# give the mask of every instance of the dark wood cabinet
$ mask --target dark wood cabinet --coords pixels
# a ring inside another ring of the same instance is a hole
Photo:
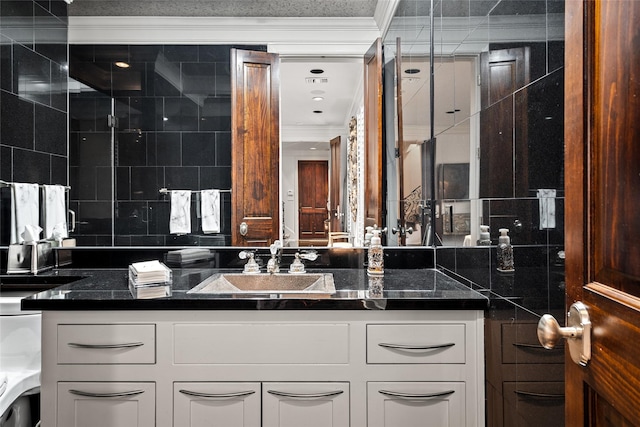
[[[503,317],[485,319],[485,326],[487,427],[537,427],[541,426],[560,427],[564,425],[564,348],[560,346],[553,350],[545,350],[537,341],[537,319],[520,320],[504,313]]]

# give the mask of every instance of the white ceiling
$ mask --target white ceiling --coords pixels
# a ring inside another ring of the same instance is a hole
[[[378,0],[75,0],[69,7],[69,16],[187,16],[252,17],[373,17]]]

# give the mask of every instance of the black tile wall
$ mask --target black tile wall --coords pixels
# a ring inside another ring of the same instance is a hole
[[[564,116],[563,41],[546,43],[491,44],[490,49],[500,49],[525,45],[531,48],[532,64],[538,64],[531,70],[533,82],[525,88],[512,94],[516,116],[524,116],[528,119],[526,129],[517,129],[522,135],[515,134],[514,138],[527,137],[526,153],[507,153],[516,164],[512,174],[505,175],[505,183],[516,183],[516,188],[525,189],[522,194],[510,190],[500,197],[482,199],[482,223],[490,226],[492,247],[439,247],[436,251],[436,265],[489,295],[496,301],[508,302],[512,307],[541,315],[555,309],[564,307],[564,179]],[[508,229],[514,249],[515,273],[507,274],[497,271],[496,247],[500,228]],[[538,189],[551,189],[556,191],[555,205],[555,226],[547,228],[540,222],[540,201],[537,196]],[[523,158],[527,160],[524,167],[517,162]],[[494,313],[493,308],[487,313],[490,318]],[[500,13],[500,8],[495,8],[496,13]]]
[[[67,43],[67,3],[62,0],[22,0],[18,1],[2,0],[0,4],[0,179],[9,182],[32,182],[42,184],[68,184],[67,168],[68,158],[67,140],[68,136],[67,83],[68,72]],[[0,213],[0,246],[9,244],[8,226],[10,215],[8,191],[2,199]]]
[[[169,235],[169,197],[159,193],[159,188],[199,190],[212,188],[229,189],[231,185],[231,127],[230,46],[168,45],[70,45],[70,77],[85,85],[82,90],[70,91],[70,171],[72,183],[78,190],[72,192],[72,199],[79,210],[78,217],[84,228],[78,239],[86,244],[108,241],[116,245],[219,245],[230,241],[230,193],[221,193],[221,233],[217,235],[203,235],[200,227],[198,197],[195,193],[191,203],[192,233],[186,237]],[[110,113],[113,102],[113,113],[118,120],[114,141],[111,140],[106,118]],[[126,69],[116,68],[114,61],[127,61],[131,66]],[[106,186],[110,189],[109,179],[113,180],[115,191],[99,191]],[[266,46],[235,46],[257,50],[266,50]],[[114,210],[106,202],[115,193]],[[113,220],[113,233],[105,224]]]

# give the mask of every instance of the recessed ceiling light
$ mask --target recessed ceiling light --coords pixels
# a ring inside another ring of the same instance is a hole
[[[131,65],[126,62],[122,61],[119,61],[115,62],[115,65],[120,68],[129,68],[130,66]]]
[[[310,150],[315,150],[318,148],[314,147],[310,147]]]
[[[421,70],[416,68],[410,68],[403,71],[407,74],[416,74],[420,73]]]
[[[321,101],[325,99],[321,96],[316,96],[311,99],[314,101]]]
[[[315,74],[320,74],[324,73],[324,70],[322,69],[312,69],[311,68],[310,73]]]
[[[314,110],[313,113],[317,114],[321,114],[324,112],[321,110]]]

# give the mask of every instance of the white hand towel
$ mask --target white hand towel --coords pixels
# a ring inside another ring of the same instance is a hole
[[[44,204],[43,209],[43,226],[45,239],[59,239],[68,237],[66,218],[66,211],[65,188],[60,185],[43,185]],[[56,230],[56,236],[54,236],[54,227]]]
[[[191,215],[190,211],[191,205],[191,190],[173,190],[171,193],[171,203],[169,227],[171,234],[179,234],[179,235],[191,233]]]
[[[202,229],[205,234],[216,233],[220,233],[220,191],[213,189],[201,191],[201,207]]]
[[[554,229],[556,226],[556,217],[555,219],[556,208],[555,204],[556,190],[552,189],[539,189],[537,192],[537,196],[539,200],[539,227],[541,230],[546,229]]]
[[[33,227],[39,227],[39,188],[38,184],[14,183],[11,186],[11,232],[10,243],[21,243],[24,241],[22,234],[25,230],[25,226],[29,225]]]

